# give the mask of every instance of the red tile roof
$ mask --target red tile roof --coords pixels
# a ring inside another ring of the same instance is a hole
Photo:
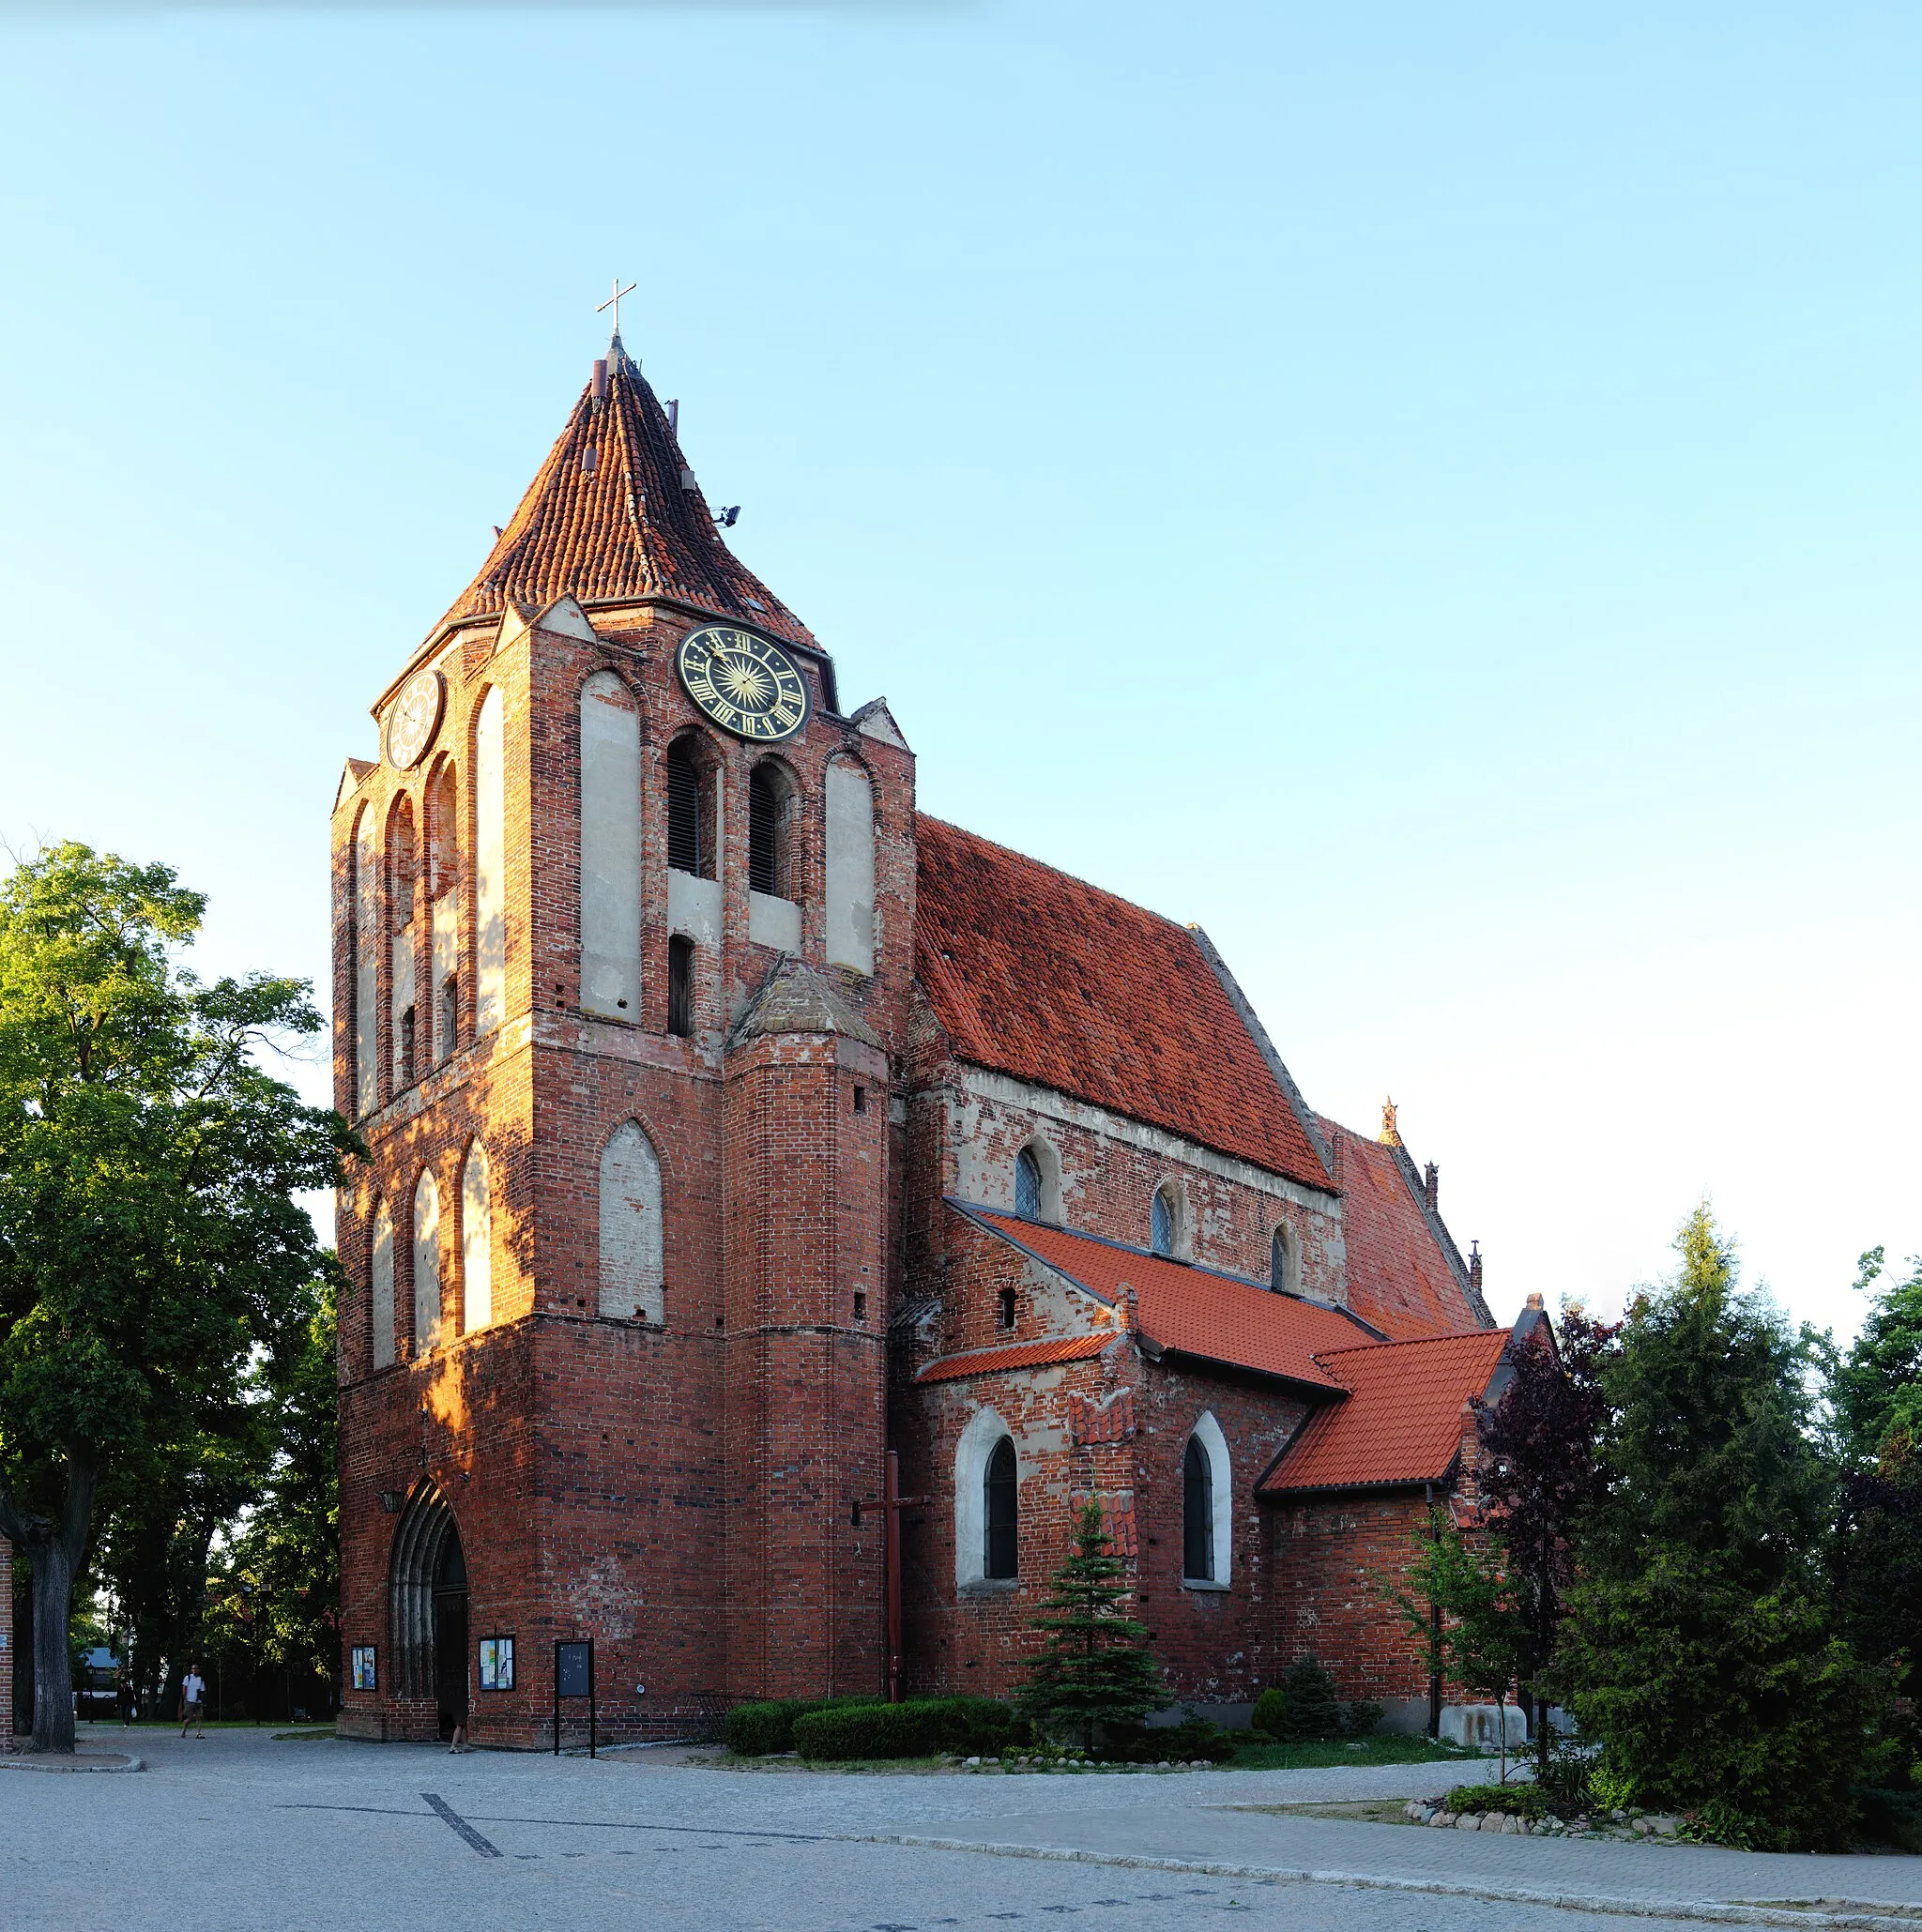
[[[607,393],[598,404],[587,389],[474,581],[448,612],[445,621],[501,612],[510,604],[542,608],[568,593],[585,603],[656,597],[682,602],[793,643],[812,644],[810,631],[725,547],[655,394],[616,338],[611,349]]]
[[[1322,1117],[1319,1123],[1333,1158],[1335,1179],[1343,1194],[1342,1215],[1349,1302],[1356,1311],[1395,1339],[1458,1331],[1479,1323],[1484,1313],[1472,1301],[1462,1275],[1417,1192],[1419,1182],[1401,1149],[1365,1138]]]
[[[1098,1104],[1323,1191],[1332,1183],[1310,1138],[1189,930],[1119,897],[924,814],[918,816],[916,971],[958,1058]]]
[[[1350,1389],[1350,1395],[1315,1411],[1275,1466],[1257,1485],[1257,1496],[1276,1497],[1297,1492],[1415,1483],[1444,1478],[1458,1452],[1466,1399],[1484,1393],[1510,1337],[1507,1330],[1493,1330],[1324,1351],[1319,1362]]]
[[[1318,1361],[1318,1352],[1347,1348],[1367,1336],[1367,1330],[1343,1311],[1075,1233],[982,1209],[963,1209],[981,1225],[1038,1257],[1058,1271],[1118,1306],[1127,1287],[1136,1289],[1137,1329],[1145,1344],[1334,1391],[1345,1386]]]
[[[1117,1339],[1120,1330],[1111,1327],[1099,1332],[1061,1337],[997,1348],[976,1350],[939,1359],[924,1366],[916,1377],[917,1383],[932,1383],[996,1371],[1033,1367],[1092,1357],[1098,1355]]]

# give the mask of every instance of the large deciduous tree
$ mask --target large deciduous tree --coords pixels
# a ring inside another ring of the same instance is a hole
[[[139,866],[67,843],[19,864],[0,889],[0,1533],[28,1551],[34,1596],[35,1749],[71,1750],[73,1728],[69,1627],[73,1586],[89,1555],[99,1492],[154,1445],[181,1440],[232,1407],[260,1351],[282,1352],[310,1307],[310,1288],[325,1263],[297,1191],[330,1186],[354,1141],[336,1114],[309,1106],[257,1062],[261,1048],[316,1034],[322,1026],[305,982],[262,975],[202,984],[179,962],[200,927],[205,902],[161,865]]]

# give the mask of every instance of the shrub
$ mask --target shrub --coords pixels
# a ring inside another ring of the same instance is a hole
[[[1449,1791],[1442,1803],[1445,1809],[1456,1814],[1479,1814],[1501,1813],[1522,1816],[1533,1821],[1549,1814],[1554,1808],[1547,1793],[1533,1784],[1478,1785],[1457,1787]]]
[[[740,1756],[762,1756],[785,1753],[796,1749],[794,1724],[805,1714],[838,1707],[879,1702],[875,1697],[840,1697],[814,1699],[760,1700],[737,1706],[725,1716],[723,1730],[727,1749]]]
[[[1256,1701],[1251,1720],[1251,1729],[1274,1739],[1285,1738],[1288,1708],[1287,1693],[1279,1686],[1269,1686],[1261,1691]]]
[[[1908,1853],[1922,1853],[1922,1791],[1860,1787],[1855,1791],[1862,1834],[1869,1842],[1892,1845]]]
[[[1312,1655],[1298,1660],[1285,1674],[1282,1689],[1287,1701],[1281,1736],[1289,1741],[1335,1740],[1343,1734],[1342,1715],[1334,1678]]]
[[[1356,1700],[1341,1708],[1341,1719],[1344,1731],[1350,1738],[1358,1739],[1371,1736],[1379,1729],[1383,1714],[1383,1705],[1374,1700]]]
[[[1189,1763],[1201,1758],[1219,1763],[1232,1758],[1236,1748],[1234,1738],[1224,1728],[1205,1719],[1192,1717],[1173,1726],[1152,1727],[1131,1725],[1107,1727],[1104,1742],[1095,1755],[1107,1761],[1125,1763]]]
[[[804,1760],[816,1761],[923,1757],[944,1751],[964,1755],[996,1755],[1013,1741],[1022,1727],[1010,1708],[988,1698],[961,1696],[889,1705],[879,1703],[838,1705],[803,1713],[792,1721],[794,1746]]]

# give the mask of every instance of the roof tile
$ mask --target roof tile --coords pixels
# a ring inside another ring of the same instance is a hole
[[[1458,1453],[1464,1401],[1485,1392],[1510,1336],[1500,1329],[1323,1351],[1319,1364],[1348,1387],[1350,1395],[1315,1411],[1257,1490],[1258,1496],[1440,1481]]]
[[[990,1349],[976,1350],[939,1359],[925,1365],[915,1377],[918,1383],[935,1383],[989,1372],[1040,1366],[1097,1356],[1118,1338],[1118,1329],[1100,1332],[1067,1336]]]
[[[567,593],[586,603],[659,598],[685,603],[788,642],[812,645],[811,633],[725,547],[655,393],[616,338],[611,346],[606,397],[597,403],[588,387],[475,579],[447,613],[444,623],[500,612],[509,607],[543,608]]]
[[[1343,1348],[1367,1337],[1367,1330],[1344,1311],[1073,1232],[990,1211],[964,1209],[974,1220],[1098,1295],[1118,1305],[1126,1288],[1136,1289],[1137,1329],[1147,1344],[1335,1392],[1345,1385],[1317,1360],[1317,1351]]]
[[[1317,1189],[1330,1190],[1331,1179],[1297,1115],[1188,929],[1085,882],[923,814],[917,818],[916,972],[959,1058],[1048,1088],[1151,1124]]]

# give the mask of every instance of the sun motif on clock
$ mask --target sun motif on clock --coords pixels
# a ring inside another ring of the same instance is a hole
[[[811,707],[806,682],[785,652],[764,638],[732,627],[708,626],[687,634],[678,649],[677,667],[681,684],[695,706],[730,734],[750,741],[773,742],[792,737],[806,724]]]
[[[398,770],[406,770],[416,765],[433,740],[441,718],[445,698],[445,683],[438,670],[429,665],[415,673],[404,685],[388,716],[386,727],[387,754],[391,765]]]

